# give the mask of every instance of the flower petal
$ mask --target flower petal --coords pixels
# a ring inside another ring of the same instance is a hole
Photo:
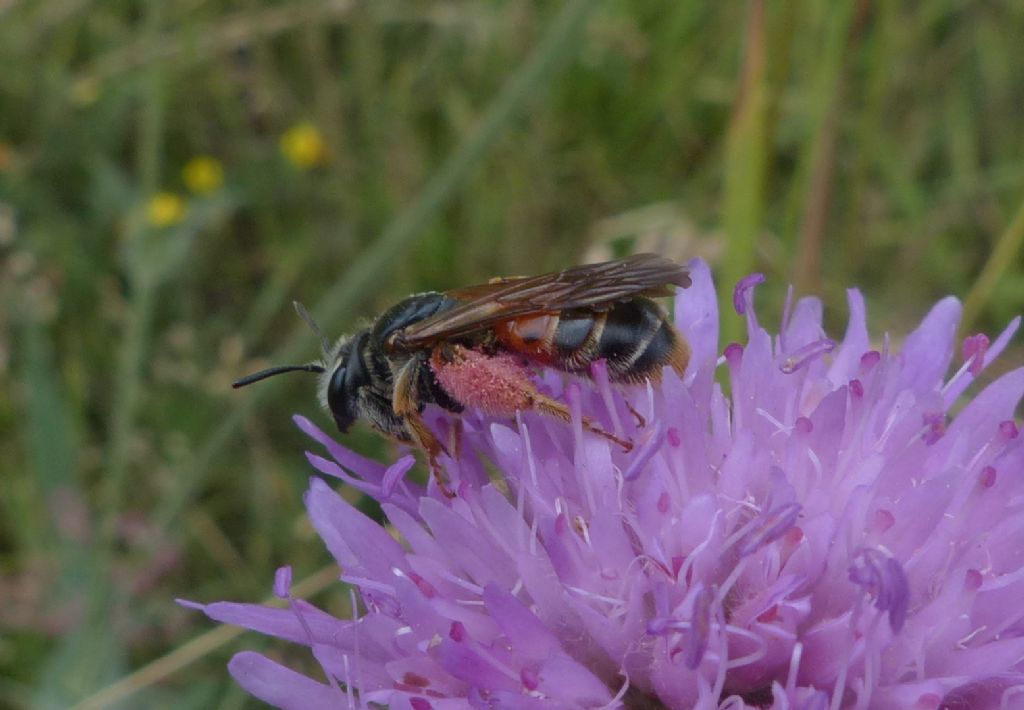
[[[391,578],[393,568],[405,569],[405,554],[402,548],[383,528],[342,498],[318,478],[312,478],[305,498],[311,521],[332,554],[347,574],[369,575],[381,579]]]
[[[938,302],[926,316],[918,328],[909,335],[901,351],[904,364],[901,384],[909,390],[929,390],[937,388],[941,382],[952,360],[957,327],[961,318],[962,308],[960,302],[951,296]]]
[[[345,706],[345,696],[329,686],[314,681],[273,661],[258,653],[246,651],[236,654],[228,664],[231,675],[246,691],[265,702],[285,710],[315,710],[319,708],[330,710]]]
[[[693,259],[688,263],[692,284],[688,289],[678,291],[675,301],[675,324],[688,342],[691,350],[691,356],[687,371],[688,375],[707,363],[713,363],[717,359],[719,331],[718,302],[711,273],[707,263],[700,259]]]

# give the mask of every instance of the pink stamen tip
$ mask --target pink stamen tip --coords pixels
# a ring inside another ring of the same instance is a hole
[[[535,670],[528,668],[523,668],[520,673],[520,679],[523,687],[530,691],[536,690],[539,684],[539,677]]]
[[[990,344],[989,338],[984,334],[979,333],[965,338],[962,344],[962,356],[965,362],[970,362],[969,371],[976,376],[983,370],[985,356]]]
[[[985,466],[979,474],[979,484],[985,488],[990,488],[995,485],[997,477],[997,470],[991,466]]]
[[[810,434],[814,428],[813,422],[807,417],[801,416],[796,419],[794,424],[794,428],[798,433],[805,434]]]
[[[864,388],[862,382],[858,379],[852,379],[849,383],[849,389],[851,393],[855,398],[859,399],[863,397],[864,393]]]
[[[999,431],[1002,436],[1008,439],[1014,439],[1018,437],[1019,433],[1019,429],[1014,421],[1010,420],[1005,420],[999,424]]]
[[[939,441],[946,434],[946,425],[944,413],[939,412],[937,413],[930,413],[923,415],[923,421],[927,428],[922,437],[926,445],[930,446]]]
[[[742,359],[743,351],[743,347],[740,343],[731,343],[724,349],[723,354],[727,362],[730,366],[735,367],[739,365]]]
[[[429,679],[413,672],[407,672],[403,675],[402,682],[405,685],[415,687],[424,688],[428,687],[430,683]]]
[[[872,350],[865,353],[861,356],[860,363],[860,368],[861,374],[865,374],[871,370],[881,359],[881,354],[877,351]]]
[[[429,701],[424,698],[418,697],[414,697],[409,700],[410,706],[415,710],[432,710],[433,706]]]
[[[976,590],[981,587],[983,580],[982,574],[978,569],[971,568],[966,571],[964,583],[965,587],[970,590]]]
[[[677,448],[682,444],[681,437],[678,430],[674,427],[669,427],[666,434],[668,442],[672,447]]]
[[[467,633],[464,624],[459,621],[453,621],[450,626],[449,637],[456,642],[461,642],[466,639]]]
[[[667,492],[663,491],[660,495],[657,502],[657,508],[660,513],[664,514],[668,512],[670,507],[670,498]]]
[[[275,573],[274,584],[273,588],[275,596],[284,599],[290,598],[290,589],[292,581],[292,569],[288,564],[277,569]]]
[[[752,289],[759,284],[764,282],[766,279],[765,275],[761,273],[752,273],[741,279],[734,288],[733,303],[736,312],[741,315],[745,314],[752,305]]]
[[[883,533],[889,530],[895,523],[895,517],[889,510],[883,509],[878,509],[872,514],[869,526],[871,531],[878,533]]]
[[[804,541],[806,537],[802,529],[798,527],[794,527],[783,535],[780,540],[779,552],[783,560],[787,560],[798,548]]]
[[[428,598],[433,598],[437,596],[437,591],[429,582],[415,572],[409,572],[408,576],[415,584],[424,596]]]

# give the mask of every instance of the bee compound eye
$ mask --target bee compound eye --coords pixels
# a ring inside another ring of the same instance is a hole
[[[351,386],[351,378],[347,377],[346,368],[343,364],[337,368],[332,375],[327,392],[327,403],[339,431],[346,433],[357,417],[355,406],[355,400],[357,393]]]

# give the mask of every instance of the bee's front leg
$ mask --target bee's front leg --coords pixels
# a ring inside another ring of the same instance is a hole
[[[395,379],[392,404],[395,413],[402,417],[415,444],[426,454],[430,468],[440,491],[448,498],[454,498],[455,494],[448,485],[444,472],[441,467],[437,457],[446,452],[444,446],[430,430],[419,413],[419,400],[417,394],[417,385],[420,369],[425,364],[420,358],[413,358],[400,369]]]

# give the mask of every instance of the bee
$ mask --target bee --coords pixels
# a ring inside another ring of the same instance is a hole
[[[344,337],[333,348],[299,303],[295,307],[322,341],[323,361],[270,368],[237,380],[232,386],[239,388],[284,372],[301,371],[319,373],[319,399],[343,434],[360,418],[388,438],[419,447],[425,454],[442,491],[449,495],[437,458],[447,450],[423,421],[423,408],[430,403],[457,414],[469,406],[495,416],[513,416],[518,411],[533,410],[568,422],[571,416],[567,405],[539,392],[531,376],[531,367],[545,367],[588,378],[593,362],[605,360],[610,381],[626,385],[659,380],[666,366],[682,377],[689,359],[689,347],[664,310],[651,298],[671,295],[674,287],[690,287],[691,281],[687,268],[652,253],[638,255],[531,277],[500,277],[480,285],[443,292],[428,292],[410,296],[377,317],[369,327]],[[609,433],[586,417],[583,427],[630,450],[633,443]]]

